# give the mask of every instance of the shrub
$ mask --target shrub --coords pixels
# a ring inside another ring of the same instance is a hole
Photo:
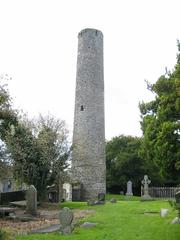
[[[7,232],[4,230],[0,229],[0,240],[12,240],[11,234]]]

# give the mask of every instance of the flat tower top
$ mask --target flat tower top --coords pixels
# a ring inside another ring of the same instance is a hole
[[[78,35],[78,37],[82,37],[82,35],[84,35],[86,33],[95,33],[95,35],[99,35],[103,37],[103,33],[99,30],[91,28],[87,28],[82,30],[81,30]]]

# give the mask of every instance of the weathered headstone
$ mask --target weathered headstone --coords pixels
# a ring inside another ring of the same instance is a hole
[[[99,200],[93,199],[91,199],[87,201],[87,205],[89,206],[100,205],[104,205],[105,203],[105,193],[99,193],[97,197],[98,199]]]
[[[132,181],[129,180],[127,183],[127,190],[126,195],[128,196],[132,196],[133,195],[132,188]]]
[[[167,216],[169,210],[167,209],[161,209],[160,212],[160,216],[163,217]]]
[[[36,215],[37,213],[37,192],[36,188],[32,185],[28,188],[26,195],[26,202],[27,200],[26,208],[26,212],[32,215]]]
[[[91,228],[97,226],[98,223],[90,222],[85,222],[79,226],[82,228]]]
[[[60,223],[60,231],[62,235],[68,235],[72,233],[70,232],[72,232],[74,228],[72,223],[73,219],[73,213],[69,208],[65,207],[60,211],[59,217]]]
[[[113,198],[109,200],[111,201],[109,202],[113,203],[116,203],[118,201],[114,198]]]
[[[148,186],[151,182],[152,181],[148,179],[148,175],[144,175],[144,178],[141,182],[143,186],[143,195],[141,196],[141,200],[145,201],[146,200],[151,200],[152,199],[150,195],[149,196]]]
[[[180,221],[179,217],[175,217],[171,222],[171,224],[177,224],[178,223],[179,225]]]
[[[95,200],[91,200],[93,199],[87,201],[87,203],[88,206],[103,205],[105,204],[105,201]]]
[[[98,196],[98,201],[103,201],[104,203],[105,199],[105,193],[99,193]]]

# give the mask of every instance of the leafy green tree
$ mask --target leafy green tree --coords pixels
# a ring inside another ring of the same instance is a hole
[[[12,170],[12,165],[10,160],[9,155],[7,151],[6,146],[3,141],[0,140],[0,179],[6,178],[8,174],[10,167]]]
[[[2,178],[6,176],[9,166],[11,166],[10,158],[9,157],[4,140],[5,140],[6,132],[10,130],[12,125],[17,123],[17,112],[12,109],[11,104],[11,100],[9,92],[7,86],[8,75],[1,75],[0,78],[0,178]]]
[[[116,191],[117,188],[119,192],[122,188],[125,192],[126,190],[126,185],[128,180],[131,180],[133,183],[133,187],[136,193],[140,193],[140,181],[144,174],[144,168],[143,159],[139,157],[138,150],[139,152],[141,138],[129,136],[120,135],[119,137],[115,137],[111,140],[106,143],[106,156],[107,178],[107,186],[108,190],[112,191]]]
[[[17,112],[11,108],[11,100],[10,95],[7,86],[8,75],[1,75],[0,78],[0,137],[3,141],[6,134],[6,131],[12,126],[10,125],[16,124],[17,118]]]
[[[148,88],[155,94],[155,100],[148,103],[141,102],[140,106],[141,116],[142,118],[141,125],[144,137],[142,141],[141,156],[155,168],[158,169],[159,174],[163,177],[167,184],[170,179],[172,185],[172,183],[176,184],[180,182],[180,44],[178,44],[178,48],[177,63],[173,71],[171,73],[170,71],[160,77],[155,84],[148,84]]]
[[[63,179],[64,173],[63,175],[64,170],[68,167],[68,159],[70,154],[70,150],[68,142],[68,132],[65,126],[65,122],[57,119],[51,116],[48,116],[44,118],[41,115],[36,125],[37,143],[38,149],[40,150],[39,163],[39,171],[41,172],[39,182],[42,190],[44,185],[55,183],[57,187]],[[44,197],[46,196],[46,192],[44,192]],[[46,190],[46,188],[43,189]]]
[[[0,78],[0,177],[5,176],[9,166],[13,167],[14,175],[15,179],[20,183],[24,182],[28,184],[33,184],[37,188],[40,199],[45,199],[46,195],[46,190],[47,184],[55,183],[57,184],[62,178],[64,169],[67,168],[67,164],[70,152],[68,141],[68,133],[64,121],[58,120],[50,116],[44,118],[40,116],[38,121],[30,121],[24,118],[23,120],[18,116],[18,112],[13,110],[11,106],[11,100],[6,83],[8,79],[8,75],[2,75]]]
[[[24,182],[28,184],[34,184],[36,187],[38,184],[37,175],[38,177],[37,169],[36,165],[38,161],[38,153],[39,155],[38,148],[36,142],[36,140],[31,131],[31,129],[26,126],[23,122],[19,121],[13,129],[7,133],[6,138],[6,144],[12,160],[15,179],[19,181],[19,183],[23,183]]]
[[[18,123],[6,136],[6,141],[7,147],[11,155],[12,160],[14,168],[14,175],[17,180],[18,178],[20,182],[24,182],[28,184],[32,184],[36,187],[38,191],[38,195],[40,200],[46,200],[46,189],[48,184],[53,182],[57,182],[60,178],[60,174],[67,166],[67,161],[69,156],[68,137],[67,132],[64,121],[58,120],[54,118],[49,116],[44,119],[41,115],[39,120],[35,122],[26,120],[20,121]]]

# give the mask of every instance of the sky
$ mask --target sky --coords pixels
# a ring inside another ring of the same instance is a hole
[[[0,0],[0,75],[8,74],[11,79],[7,82],[10,94],[13,99],[13,107],[26,112],[30,118],[37,117],[40,113],[44,115],[51,114],[60,119],[65,120],[71,136],[73,128],[75,93],[78,32],[85,28],[95,28],[101,30],[104,36],[104,72],[105,94],[105,131],[107,140],[122,134],[136,136],[141,136],[139,102],[147,102],[154,99],[154,95],[146,89],[145,79],[154,84],[159,77],[165,73],[165,68],[172,70],[176,62],[177,46],[177,39],[180,39],[180,0],[174,0],[95,0]]]

